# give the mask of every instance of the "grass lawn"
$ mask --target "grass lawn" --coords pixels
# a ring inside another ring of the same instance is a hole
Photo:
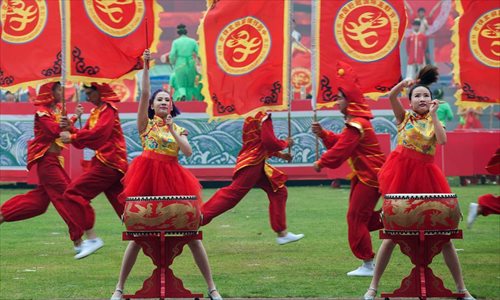
[[[253,189],[238,206],[217,218],[203,229],[204,244],[208,252],[216,284],[224,297],[311,297],[360,298],[368,286],[371,278],[349,278],[345,274],[361,264],[351,253],[347,241],[347,228],[345,218],[349,188],[335,189],[324,186],[309,187],[290,187],[287,207],[289,230],[295,233],[304,233],[306,237],[299,242],[278,247],[268,221],[267,200],[263,191]],[[121,240],[122,225],[104,196],[100,196],[92,202],[96,212],[96,230],[105,243],[105,247],[87,258],[78,261],[73,259],[73,248],[64,223],[52,207],[42,216],[21,222],[5,223],[0,226],[0,299],[98,299],[109,298],[114,289],[126,243]],[[454,240],[461,261],[466,285],[473,295],[482,299],[499,299],[500,285],[500,220],[497,215],[479,218],[471,230],[465,229],[465,220],[461,224],[464,234],[464,240]],[[206,292],[206,286],[187,248],[175,262],[173,268],[175,273],[192,292]],[[398,287],[402,278],[408,274],[411,268],[408,258],[396,249],[387,270],[382,279],[379,290],[388,292]],[[487,193],[500,193],[496,185],[453,187],[454,192],[458,194],[465,219],[469,203],[476,200],[479,195]],[[153,266],[148,257],[140,255],[126,287],[126,292],[132,293],[142,286],[142,281],[150,275]],[[454,290],[454,284],[441,256],[437,256],[432,266],[435,273],[444,279],[446,287]],[[26,190],[0,189],[0,203]],[[214,193],[215,189],[206,189],[203,195],[205,200]],[[375,249],[379,247],[378,233],[372,234]]]

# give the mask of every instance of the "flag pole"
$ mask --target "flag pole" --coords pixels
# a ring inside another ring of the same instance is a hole
[[[61,115],[66,117],[67,113],[66,108],[65,91],[66,79],[67,81],[66,74],[66,55],[67,57],[66,48],[66,5],[66,1],[60,1],[61,9],[61,75],[62,97],[61,102],[62,108]]]
[[[311,71],[312,89],[312,93],[311,104],[313,112],[313,121],[317,123],[317,68],[316,64],[317,54],[316,44],[317,40],[317,31],[316,33],[317,25],[317,13],[318,5],[317,0],[312,0],[311,15]],[[317,135],[315,135],[315,160],[317,161],[319,158],[319,140]]]
[[[291,1],[287,4],[289,5],[288,10],[288,32],[286,33],[289,41],[287,47],[289,48],[287,49],[288,55],[286,73],[287,75],[288,89],[286,92],[288,95],[288,102],[287,100],[288,108],[288,137],[290,140],[292,135],[291,130],[291,103],[293,99],[293,93],[291,73],[291,66],[292,56],[291,58],[292,50],[292,31],[293,9],[293,2]],[[288,149],[288,153],[292,155],[292,147],[289,143]]]
[[[146,45],[146,49],[149,49],[149,45],[148,32],[148,20],[146,16],[145,21],[145,29],[146,37],[145,35]],[[145,68],[149,70],[149,61],[148,59],[145,63]]]
[[[75,84],[74,87],[75,87],[76,103],[77,106],[80,105],[80,86],[79,84]],[[79,128],[81,129],[82,127],[81,114],[79,117],[78,115]]]
[[[490,108],[489,121],[489,128],[492,129],[493,127],[493,119],[495,111],[495,105],[490,106],[491,110]]]

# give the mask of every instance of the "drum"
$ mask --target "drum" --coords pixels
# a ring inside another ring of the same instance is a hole
[[[192,195],[186,196],[158,196],[130,197],[126,199],[123,217],[123,221],[128,231],[170,231],[172,232],[197,231],[200,225],[200,216],[201,212],[200,205],[200,201],[197,201],[197,197]]]
[[[453,230],[457,229],[461,216],[459,205],[456,194],[385,194],[382,209],[382,219],[385,230],[434,230],[438,231],[447,230]]]

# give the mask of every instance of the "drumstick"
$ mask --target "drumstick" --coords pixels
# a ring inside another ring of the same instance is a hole
[[[173,104],[173,99],[170,99],[169,103],[168,104],[168,115],[166,116],[172,116]],[[170,129],[170,124],[169,127]]]
[[[168,115],[171,115],[172,114],[173,106],[173,101],[171,98],[168,105]]]

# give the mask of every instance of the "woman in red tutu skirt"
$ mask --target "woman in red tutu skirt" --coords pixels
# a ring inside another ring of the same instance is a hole
[[[452,193],[444,175],[434,162],[434,156],[437,144],[445,144],[447,139],[445,129],[437,117],[436,112],[439,105],[438,100],[433,100],[429,85],[437,80],[438,75],[436,67],[428,65],[420,71],[416,83],[411,80],[405,80],[396,85],[389,94],[389,99],[398,124],[397,147],[390,155],[381,169],[378,176],[381,194],[422,193]],[[391,239],[384,239],[378,252],[373,277],[369,288],[364,296],[364,300],[370,300],[375,298],[380,279],[388,263],[395,245]],[[465,293],[464,300],[475,300],[465,287],[457,254],[451,240],[444,245],[442,252],[445,262],[449,268],[459,293]],[[409,87],[410,111],[406,111],[397,96],[405,87]]]
[[[187,131],[173,122],[173,118],[180,113],[173,103],[170,96],[166,91],[158,90],[150,97],[150,82],[148,69],[145,65],[143,73],[141,99],[139,104],[137,124],[143,148],[142,154],[134,159],[123,179],[124,187],[123,197],[142,196],[187,195],[196,195],[201,203],[201,185],[194,175],[179,164],[177,159],[179,150],[188,157],[193,153],[187,138]],[[188,245],[199,268],[208,286],[208,294],[211,299],[222,300],[213,281],[207,255],[201,240],[192,240]],[[131,241],[126,250],[123,259],[118,283],[111,299],[116,300],[122,299],[124,284],[136,260],[140,247],[136,242]],[[150,58],[149,49],[144,52],[144,61],[148,62]]]

